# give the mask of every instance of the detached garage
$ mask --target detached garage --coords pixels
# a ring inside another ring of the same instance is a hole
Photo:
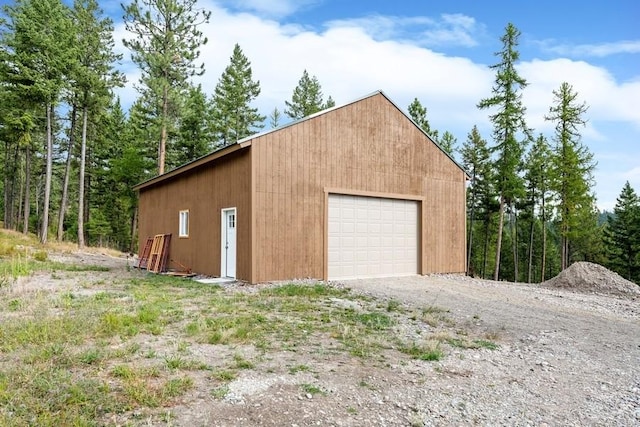
[[[330,280],[437,273],[465,272],[465,171],[381,92],[376,92],[357,101],[329,109],[290,124],[247,138],[136,186],[139,196],[139,234],[141,241],[157,234],[171,234],[170,258],[176,267],[187,266],[197,273],[235,278],[253,283],[306,277]]]

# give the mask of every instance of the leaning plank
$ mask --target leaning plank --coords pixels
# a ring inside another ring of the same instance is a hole
[[[145,244],[143,249],[139,257],[138,263],[136,267],[140,269],[147,269],[150,254],[154,239],[153,237],[148,237]]]
[[[163,245],[160,256],[160,260],[157,272],[162,272],[166,271],[167,264],[169,253],[171,237],[171,234],[165,234],[163,240]]]
[[[154,238],[150,253],[149,261],[148,266],[148,270],[156,273],[159,272],[161,257],[162,250],[164,246],[164,234],[159,234],[154,236]]]

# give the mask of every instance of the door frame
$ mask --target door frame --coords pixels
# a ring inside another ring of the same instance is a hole
[[[238,223],[237,212],[237,207],[232,207],[230,208],[225,208],[221,209],[221,233],[220,237],[221,245],[221,264],[220,277],[226,277],[237,278],[237,227]],[[229,276],[227,273],[227,251],[225,247],[226,240],[227,222],[227,214],[233,212],[235,216],[235,244],[236,256],[234,257],[235,267],[235,272],[233,276]]]
[[[426,213],[424,208],[426,197],[418,195],[354,190],[352,189],[329,187],[324,187],[324,196],[323,241],[323,280],[329,281],[328,272],[328,234],[329,194],[352,196],[373,197],[377,198],[396,199],[418,202],[418,225],[417,229],[418,235],[418,275],[424,275],[426,271],[426,261],[423,255],[426,251],[425,249],[426,241],[424,233],[426,222]]]

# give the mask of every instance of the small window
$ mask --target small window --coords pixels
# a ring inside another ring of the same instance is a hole
[[[228,217],[228,225],[230,229],[236,228],[235,227],[235,214],[230,214]]]
[[[179,213],[179,237],[188,237],[189,235],[189,211],[187,210],[181,210]]]

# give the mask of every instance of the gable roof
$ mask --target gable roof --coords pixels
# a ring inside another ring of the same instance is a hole
[[[433,143],[459,168],[463,171],[469,179],[469,175],[464,168],[429,135],[406,113],[381,90],[378,90],[369,94],[346,103],[326,109],[300,119],[295,120],[281,126],[248,136],[231,144],[217,149],[208,154],[173,169],[163,174],[144,181],[134,186],[133,190],[137,191],[160,182],[176,176],[234,152],[251,146],[253,140],[268,134],[280,131],[281,130],[315,118],[341,108],[343,108],[374,96],[381,95],[392,105]]]

